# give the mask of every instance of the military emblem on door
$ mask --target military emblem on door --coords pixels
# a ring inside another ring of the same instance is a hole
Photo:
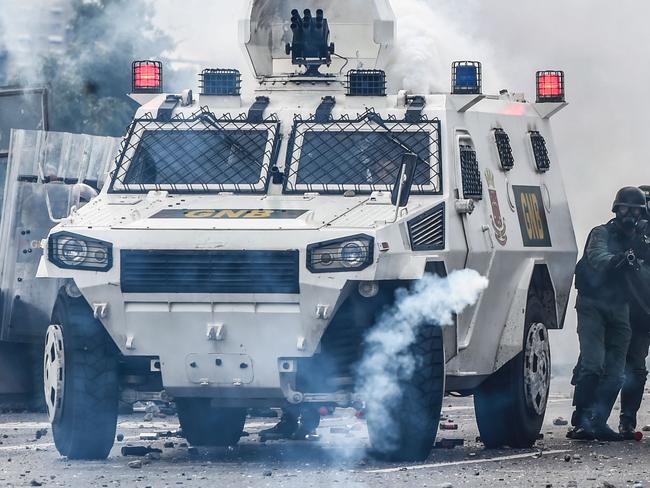
[[[496,239],[501,246],[505,246],[508,240],[506,222],[501,213],[500,206],[493,173],[490,169],[486,169],[485,174],[491,205],[491,223]]]

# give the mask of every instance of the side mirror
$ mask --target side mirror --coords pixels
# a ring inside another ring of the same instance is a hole
[[[418,160],[418,155],[411,153],[404,153],[395,184],[393,187],[391,195],[391,203],[399,208],[407,205],[409,200],[411,191],[415,176],[415,171]]]

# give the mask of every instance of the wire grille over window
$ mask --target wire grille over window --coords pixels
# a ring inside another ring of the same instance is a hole
[[[248,122],[244,113],[233,119],[228,113],[220,119],[204,108],[187,118],[177,116],[166,122],[154,119],[150,115],[133,121],[124,140],[111,179],[110,192],[139,193],[164,190],[179,193],[231,191],[242,193],[264,193],[267,187],[269,170],[274,165],[277,155],[279,124],[275,115],[259,123]]]
[[[480,172],[475,150],[470,145],[460,145],[460,154],[463,192],[464,198],[469,198],[477,200],[481,200],[483,196],[483,190]]]
[[[238,70],[230,69],[204,69],[199,76],[199,82],[201,91],[201,95],[230,96],[236,96],[240,95],[241,85],[241,75]]]
[[[496,128],[494,131],[495,141],[499,156],[501,166],[504,171],[510,171],[514,166],[514,159],[508,134],[502,128]]]
[[[415,123],[409,123],[395,118],[383,119],[375,112],[370,110],[354,119],[346,118],[318,123],[313,117],[304,121],[296,115],[288,150],[287,166],[285,172],[285,193],[317,192],[322,193],[341,193],[348,191],[367,194],[376,191],[390,191],[395,182],[404,152],[411,152],[419,156],[412,193],[429,194],[439,194],[441,190],[440,125],[439,119],[429,121],[425,120]]]
[[[350,70],[347,75],[347,94],[350,96],[386,96],[386,75],[384,71],[380,70]]]
[[[547,172],[550,168],[550,161],[546,142],[543,136],[537,131],[531,131],[530,134],[531,144],[537,169],[540,172]]]
[[[436,250],[442,250],[445,246],[445,205],[443,203],[428,211],[408,222],[408,226],[411,245],[413,251]]]

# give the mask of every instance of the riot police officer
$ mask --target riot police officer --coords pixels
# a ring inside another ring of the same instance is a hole
[[[632,337],[627,354],[625,370],[625,378],[621,393],[621,409],[619,431],[625,438],[630,439],[634,437],[637,421],[636,416],[641,404],[648,372],[646,366],[646,360],[650,346],[650,311],[648,307],[650,297],[645,296],[643,289],[646,287],[650,288],[650,263],[647,262],[648,256],[643,256],[646,261],[642,266],[646,269],[640,269],[640,279],[645,283],[639,283],[637,287],[641,292],[641,296],[630,302],[630,320],[632,332]],[[648,226],[647,221],[638,224],[638,238],[648,242]],[[639,188],[644,192],[646,199],[647,212],[646,219],[650,217],[650,186],[643,186]]]
[[[646,201],[644,193],[637,187],[625,187],[617,193],[612,210],[617,215],[614,219],[593,229],[588,237],[584,254],[576,268],[578,331],[580,346],[580,357],[574,380],[574,412],[572,418],[573,427],[566,436],[572,439],[583,440],[597,439],[607,441],[623,440],[623,436],[608,427],[607,420],[623,383],[625,360],[631,336],[629,309],[630,294],[626,274],[636,270],[637,227],[646,211]]]

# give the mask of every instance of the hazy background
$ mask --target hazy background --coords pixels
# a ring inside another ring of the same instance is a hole
[[[554,118],[554,130],[580,247],[590,227],[609,219],[612,198],[619,186],[650,184],[648,148],[650,57],[650,34],[646,24],[650,14],[650,3],[637,0],[544,0],[392,0],[398,19],[398,63],[390,72],[408,88],[449,91],[449,66],[454,59],[475,59],[484,62],[485,92],[496,93],[501,87],[533,97],[535,71],[539,69],[565,69],[570,106]],[[0,0],[0,78],[47,83],[60,89],[54,92],[53,129],[119,134],[134,108],[121,95],[129,89],[129,60],[155,58],[170,61],[177,72],[166,71],[168,90],[196,86],[196,75],[201,67],[236,67],[249,72],[238,43],[237,24],[247,0]],[[73,4],[75,11],[71,46],[58,53],[48,52],[42,62],[38,44],[32,46],[35,52],[22,59],[23,66],[19,73],[9,73],[11,64],[1,53],[3,45],[10,58],[17,47],[17,10],[33,4],[28,24],[38,18],[39,6],[46,8],[63,3]],[[575,315],[570,309],[566,331],[554,335],[554,363],[570,365],[576,358]]]

